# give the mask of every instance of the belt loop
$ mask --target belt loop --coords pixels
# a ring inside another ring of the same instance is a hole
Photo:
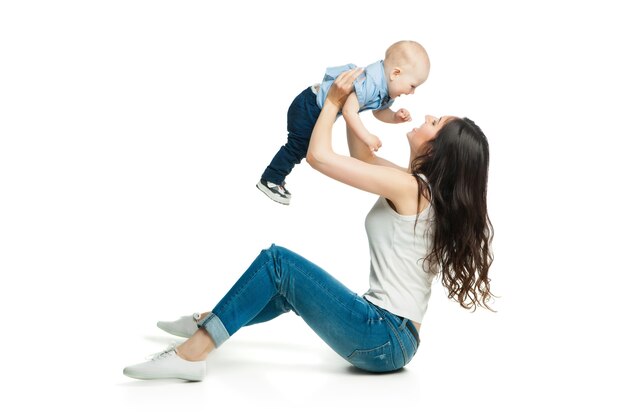
[[[398,326],[398,330],[402,331],[403,330],[404,330],[408,321],[408,319],[407,318],[403,318],[401,323],[399,327]]]

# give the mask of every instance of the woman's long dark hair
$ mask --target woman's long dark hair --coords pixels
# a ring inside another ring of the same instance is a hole
[[[489,148],[487,140],[480,128],[468,118],[456,118],[447,122],[439,131],[433,140],[425,143],[422,154],[412,161],[411,168],[413,174],[418,182],[420,191],[419,200],[424,196],[429,199],[435,215],[432,251],[425,257],[426,265],[439,265],[442,276],[442,282],[448,292],[448,298],[455,300],[464,308],[469,309],[481,306],[491,310],[487,303],[493,296],[490,290],[490,279],[487,275],[493,259],[490,247],[493,235],[493,228],[488,215],[486,202],[489,156]],[[425,175],[427,183],[418,174]]]

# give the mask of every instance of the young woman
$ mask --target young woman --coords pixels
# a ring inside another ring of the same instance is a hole
[[[424,123],[407,134],[410,147],[410,168],[402,168],[374,155],[369,148],[348,132],[350,157],[337,154],[332,149],[332,126],[361,69],[354,69],[340,75],[331,88],[313,132],[307,156],[310,165],[325,175],[349,185],[380,196],[365,220],[371,255],[370,289],[362,296],[357,295],[319,267],[287,249],[273,245],[260,253],[241,277],[210,313],[182,317],[174,322],[159,322],[159,327],[175,335],[189,337],[186,341],[155,356],[153,360],[124,368],[124,375],[140,379],[176,378],[201,381],[206,373],[206,356],[242,327],[270,320],[288,311],[294,311],[336,352],[356,367],[373,372],[386,372],[400,369],[412,359],[419,345],[419,330],[429,300],[433,278],[439,273],[449,296],[465,308],[487,307],[492,296],[488,271],[492,261],[490,249],[492,229],[487,212],[486,199],[489,156],[488,142],[482,132],[470,119],[447,116],[439,118],[426,116]]]

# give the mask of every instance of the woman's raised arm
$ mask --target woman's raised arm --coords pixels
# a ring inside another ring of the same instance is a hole
[[[330,177],[351,186],[388,198],[394,203],[402,201],[410,194],[411,198],[415,193],[416,182],[410,174],[388,166],[373,165],[351,157],[335,153],[332,147],[332,128],[337,114],[353,88],[354,81],[362,71],[362,69],[354,69],[342,73],[335,81],[329,91],[325,102],[312,134],[306,159],[313,168]]]

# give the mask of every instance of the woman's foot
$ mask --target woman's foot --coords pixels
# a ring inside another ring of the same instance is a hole
[[[213,341],[206,331],[202,330],[198,330],[187,340],[176,347],[176,354],[182,359],[189,361],[199,361],[206,360],[209,353],[215,349],[215,345]]]
[[[129,366],[123,369],[124,375],[133,378],[146,380],[159,379],[179,379],[191,381],[202,381],[206,375],[206,363],[204,360],[200,361],[190,361],[183,359],[177,355],[175,346],[171,346],[164,351],[157,354],[149,361]]]
[[[157,322],[157,327],[171,334],[179,337],[188,338],[194,334],[198,328],[197,323],[209,313],[198,314],[200,313],[194,313],[193,315],[187,316],[183,316],[174,321],[161,321]]]

